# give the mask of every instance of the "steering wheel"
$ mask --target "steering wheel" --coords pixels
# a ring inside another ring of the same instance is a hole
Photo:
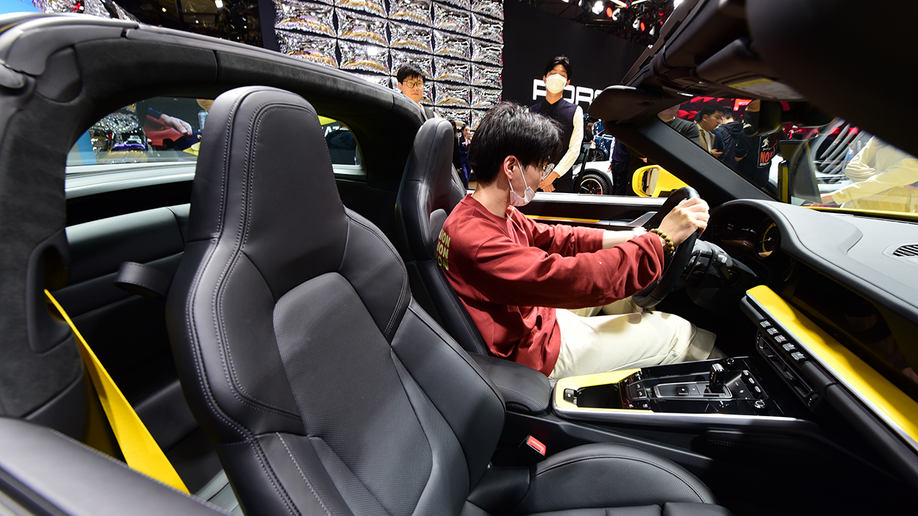
[[[682,272],[688,263],[691,256],[699,233],[695,232],[677,247],[672,255],[666,255],[664,261],[664,271],[660,278],[656,280],[642,290],[633,295],[633,300],[636,305],[645,308],[653,307],[663,300],[668,293],[674,288]],[[659,210],[643,227],[649,230],[658,227],[666,215],[683,200],[699,198],[697,191],[690,187],[683,187],[673,192],[664,203]]]

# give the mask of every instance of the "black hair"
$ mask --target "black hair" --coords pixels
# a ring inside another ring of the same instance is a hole
[[[426,82],[426,79],[422,71],[416,66],[412,64],[406,64],[401,67],[398,71],[396,76],[398,83],[403,83],[407,79],[418,77],[423,81]]]
[[[726,112],[728,110],[726,108],[718,104],[705,104],[697,112],[695,117],[695,121],[697,122],[702,120],[703,116],[708,115],[712,115],[718,111],[722,112]]]
[[[562,150],[559,124],[550,118],[531,112],[526,108],[511,102],[502,102],[487,112],[478,126],[468,152],[468,161],[479,183],[484,185],[491,184],[498,176],[502,163],[507,156],[514,156],[525,166],[547,163]]]
[[[560,64],[565,68],[567,75],[567,80],[572,80],[572,69],[571,65],[570,60],[567,56],[554,56],[547,64],[543,76],[547,76],[550,71],[556,66]]]

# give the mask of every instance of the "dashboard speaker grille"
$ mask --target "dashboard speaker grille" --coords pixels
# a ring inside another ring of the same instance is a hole
[[[892,252],[893,256],[906,257],[918,257],[918,244],[909,244],[898,247],[893,253]]]

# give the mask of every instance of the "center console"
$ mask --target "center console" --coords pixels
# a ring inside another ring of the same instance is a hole
[[[650,367],[633,372],[618,382],[610,384],[563,387],[562,399],[580,408],[642,409],[664,412],[784,415],[776,403],[770,401],[758,378],[757,369],[750,359],[742,358],[728,358],[723,360]]]
[[[777,398],[770,395],[763,380],[762,359],[750,357],[739,357],[697,362],[681,363],[558,379],[553,395],[554,412],[563,418],[611,423],[637,423],[686,427],[717,424],[729,426],[807,424],[790,415]]]

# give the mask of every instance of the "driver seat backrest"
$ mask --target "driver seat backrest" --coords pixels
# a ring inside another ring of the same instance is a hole
[[[446,119],[434,118],[427,121],[417,133],[399,190],[396,211],[399,236],[406,250],[406,266],[410,277],[413,294],[424,309],[435,318],[467,352],[488,355],[488,350],[477,328],[438,264],[436,252],[439,236],[446,218],[465,195],[466,191],[452,165],[452,157],[455,136],[451,125]]]
[[[293,93],[266,87],[244,87],[224,93],[212,105],[198,161],[184,257],[171,287],[167,305],[167,323],[184,392],[197,421],[215,443],[220,459],[246,514],[459,514],[470,490],[484,474],[503,427],[504,407],[501,395],[467,354],[412,300],[403,263],[393,247],[376,227],[341,204],[321,126],[312,105]]]

